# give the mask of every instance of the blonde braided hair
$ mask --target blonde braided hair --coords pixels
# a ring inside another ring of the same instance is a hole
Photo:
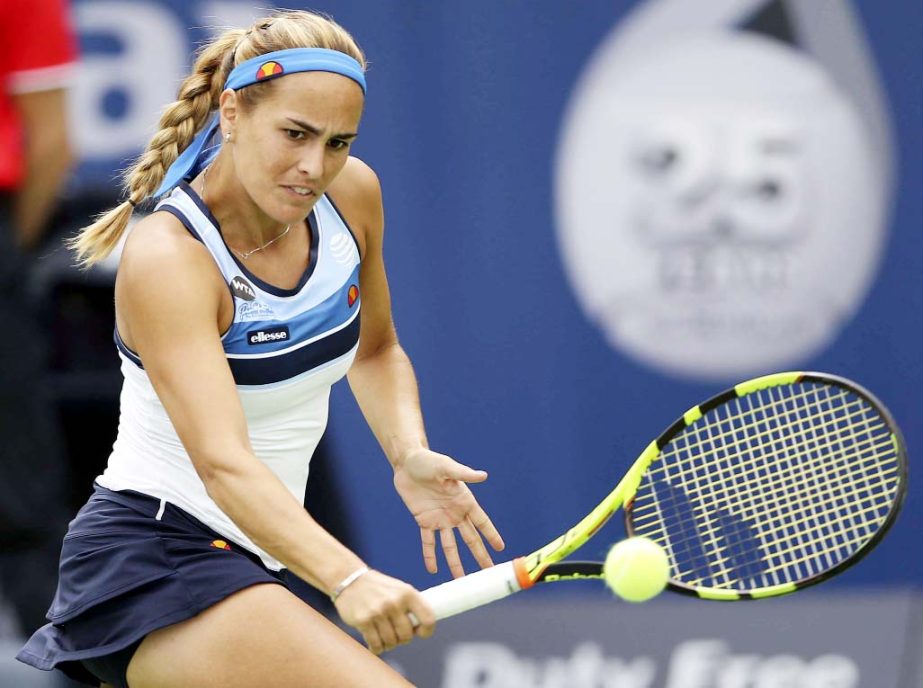
[[[144,152],[122,176],[127,199],[102,215],[68,242],[76,253],[78,262],[87,268],[108,256],[124,234],[135,207],[150,197],[159,187],[169,168],[205,125],[218,106],[223,87],[232,69],[238,64],[259,55],[290,48],[325,48],[340,51],[354,58],[365,68],[366,62],[363,53],[352,37],[329,17],[309,11],[284,11],[256,21],[250,29],[230,29],[200,49],[191,74],[181,84],[176,101],[166,107],[160,119],[158,129]],[[270,82],[255,84],[239,91],[245,103],[252,106],[265,96],[274,85]]]

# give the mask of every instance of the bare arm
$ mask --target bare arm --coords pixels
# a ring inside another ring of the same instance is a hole
[[[415,375],[409,358],[399,344],[391,314],[391,302],[382,253],[383,217],[380,186],[374,172],[359,161],[353,160],[346,171],[352,183],[348,186],[335,185],[331,190],[341,207],[346,208],[352,223],[364,242],[363,260],[360,275],[362,291],[360,345],[356,358],[348,374],[350,386],[371,429],[393,467],[398,468],[408,454],[414,450],[428,448]]]
[[[398,342],[392,317],[390,297],[383,257],[383,216],[380,186],[374,172],[358,160],[352,159],[330,191],[364,242],[363,262],[360,274],[362,293],[360,347],[348,377],[351,388],[366,419],[393,468],[395,487],[420,527],[424,564],[431,573],[437,572],[436,539],[437,531],[450,571],[457,577],[464,574],[454,534],[456,528],[481,567],[488,567],[493,563],[481,539],[482,534],[494,549],[501,550],[504,545],[501,537],[465,483],[486,481],[487,473],[468,467],[429,449],[422,416],[416,379],[410,360]]]
[[[17,94],[13,99],[21,115],[24,129],[25,161],[25,178],[18,191],[14,203],[14,220],[19,244],[25,248],[32,248],[40,241],[42,233],[54,207],[55,200],[73,161],[66,119],[66,92],[64,88]]]

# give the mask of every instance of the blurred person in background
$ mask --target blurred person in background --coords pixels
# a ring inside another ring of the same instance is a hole
[[[39,324],[35,304],[30,302],[30,269],[72,161],[66,115],[66,86],[77,52],[66,0],[0,0],[0,269],[0,320],[5,326],[0,342],[0,593],[15,609],[22,632],[30,633],[43,624],[49,597],[54,590],[58,548],[68,518],[62,498],[65,469],[54,408],[45,388],[45,335]]]

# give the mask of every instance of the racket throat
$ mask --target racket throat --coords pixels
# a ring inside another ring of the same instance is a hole
[[[519,557],[511,561],[515,575],[515,579],[521,590],[527,589],[534,586],[536,582],[530,576],[525,557]]]

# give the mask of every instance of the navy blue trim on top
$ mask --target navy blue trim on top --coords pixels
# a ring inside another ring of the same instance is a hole
[[[171,205],[165,204],[155,210],[157,212],[166,212],[172,215],[180,221],[188,232],[197,240],[204,243],[192,224],[186,216],[177,208]]]
[[[360,316],[358,312],[352,322],[342,329],[328,336],[290,352],[268,357],[246,358],[227,357],[236,385],[265,385],[290,379],[338,358],[348,353],[358,343],[360,328]]]
[[[313,209],[306,219],[310,233],[309,262],[298,283],[292,289],[286,289],[267,283],[249,271],[243,263],[224,241],[223,233],[221,236],[230,256],[243,274],[262,290],[275,296],[288,297],[297,295],[303,288],[313,274],[317,263],[319,234]]]
[[[332,198],[329,194],[324,194],[332,207],[350,234],[356,246],[357,252],[359,253],[361,262],[362,256],[362,249],[349,223]]]
[[[267,283],[249,271],[227,244],[223,235],[220,224],[200,197],[187,182],[181,182],[180,186],[217,230],[228,253],[244,275],[262,290],[275,296],[282,297],[294,296],[300,292],[312,275],[316,267],[318,254],[319,234],[315,215],[313,209],[306,218],[310,233],[309,259],[307,267],[295,287],[286,289]]]
[[[220,229],[219,223],[208,207],[187,181],[181,181],[179,186],[191,199],[198,208],[215,227]]]
[[[116,326],[113,331],[113,335],[114,341],[119,351],[120,351],[128,358],[140,368],[143,370],[144,368],[139,355],[133,351],[125,344],[120,335]]]

